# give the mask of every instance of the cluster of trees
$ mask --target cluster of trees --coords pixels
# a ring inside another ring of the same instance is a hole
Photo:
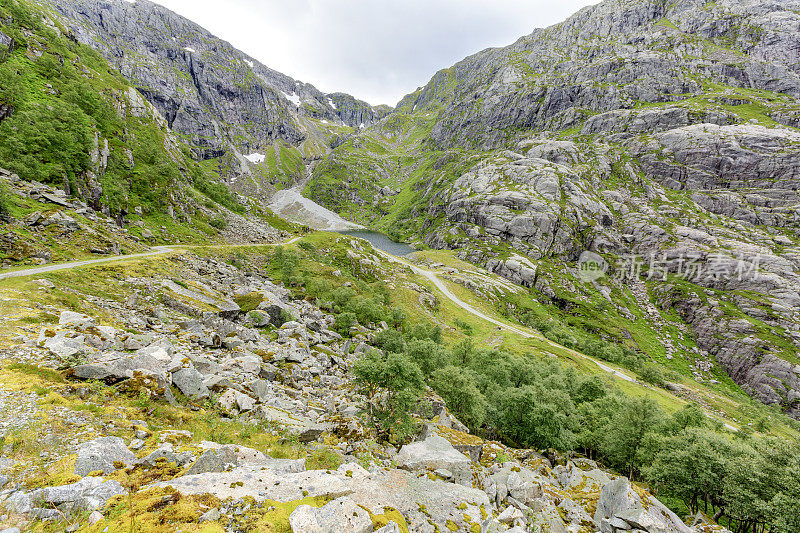
[[[356,381],[368,399],[370,415],[380,436],[394,442],[409,437],[415,430],[411,413],[427,385],[445,399],[449,409],[476,433],[520,447],[581,452],[635,479],[646,481],[684,512],[701,510],[728,523],[736,533],[781,532],[800,531],[800,460],[786,441],[753,438],[745,431],[732,435],[721,432],[721,423],[712,421],[698,408],[691,405],[673,414],[666,414],[653,399],[629,397],[609,387],[601,378],[581,375],[553,360],[542,360],[532,356],[521,357],[502,351],[476,349],[467,339],[450,350],[442,344],[439,328],[419,325],[402,332],[396,329],[383,329],[374,342],[380,349],[364,355],[355,366]]]
[[[725,431],[721,422],[707,417],[698,407],[690,405],[669,415],[653,399],[628,397],[599,377],[582,375],[552,359],[541,359],[533,355],[521,356],[504,351],[476,348],[468,338],[448,348],[444,343],[441,329],[429,323],[410,323],[399,309],[392,309],[388,292],[382,284],[342,277],[332,281],[315,274],[306,258],[318,258],[322,251],[307,243],[299,250],[277,248],[268,263],[275,276],[293,283],[299,297],[312,297],[336,316],[337,327],[347,336],[352,325],[386,322],[390,325],[374,337],[375,349],[364,354],[354,365],[355,383],[367,399],[368,414],[380,439],[395,443],[405,442],[418,430],[413,414],[421,409],[423,395],[429,386],[445,400],[450,410],[475,433],[519,447],[580,452],[636,480],[648,482],[661,498],[680,513],[703,511],[728,525],[735,533],[784,533],[800,531],[800,463],[793,444],[775,439],[757,437],[746,427],[734,434]],[[618,356],[641,359],[612,344],[586,340],[574,346],[611,360]],[[768,425],[761,419],[755,428],[765,433]],[[636,363],[642,373],[649,367]],[[324,256],[336,255],[326,249]],[[346,261],[335,265],[344,268]]]

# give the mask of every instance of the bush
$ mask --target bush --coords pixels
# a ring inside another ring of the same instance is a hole
[[[349,310],[355,314],[359,322],[363,324],[376,324],[384,320],[385,316],[385,311],[381,304],[376,299],[359,296],[352,300],[348,307]]]
[[[575,443],[575,438],[568,426],[568,416],[572,403],[566,395],[544,390],[538,387],[529,385],[524,387],[505,390],[500,398],[499,413],[499,431],[506,439],[522,447],[544,449],[550,448],[571,449]]]
[[[234,300],[239,306],[244,313],[248,313],[258,308],[263,300],[262,294],[257,292],[252,292],[247,294],[239,296],[234,297]]]
[[[415,339],[408,342],[406,348],[406,353],[410,359],[418,365],[425,375],[430,375],[436,370],[444,367],[448,365],[452,359],[452,355],[449,350],[443,346],[429,339]]]
[[[429,323],[418,323],[413,326],[408,333],[409,339],[419,339],[417,340],[428,339],[438,344],[442,343],[442,329],[437,325]]]
[[[474,334],[473,327],[468,323],[459,319],[455,319],[454,323],[456,327],[460,330],[466,335],[471,336]]]
[[[433,389],[442,396],[450,410],[463,422],[473,430],[479,428],[486,419],[486,399],[477,387],[476,379],[473,371],[450,365],[433,372],[431,383]]]
[[[227,226],[227,220],[224,218],[220,217],[218,218],[214,218],[209,221],[209,225],[219,230],[224,230]]]
[[[642,380],[653,385],[660,386],[664,386],[664,375],[660,367],[654,364],[645,364],[642,368],[639,374]]]
[[[377,334],[373,344],[389,353],[401,353],[405,352],[405,342],[403,336],[399,331],[392,329],[384,329]]]
[[[0,217],[6,217],[10,215],[11,204],[8,191],[3,183],[0,183]]]
[[[402,442],[409,438],[416,428],[410,414],[419,399],[424,388],[423,376],[418,366],[404,356],[397,354],[391,354],[386,357],[375,350],[365,354],[354,364],[353,372],[359,391],[368,398],[367,410],[371,421],[380,439],[392,442]]]
[[[357,318],[355,314],[348,312],[337,315],[334,323],[333,330],[344,337],[349,337],[351,328],[357,324]]]

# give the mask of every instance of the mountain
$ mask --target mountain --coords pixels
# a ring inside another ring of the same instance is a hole
[[[800,311],[798,61],[798,3],[603,2],[503,49],[485,50],[440,73],[393,108],[373,107],[344,93],[326,94],[268,69],[186,20],[148,2],[0,1],[0,531],[313,531],[414,532],[793,533],[800,530]],[[314,200],[352,220],[415,246],[399,245],[376,233],[315,231],[304,224],[352,226]]]
[[[588,334],[620,342],[680,372],[717,384],[721,379],[717,364],[744,390],[766,402],[800,415],[800,335],[798,257],[798,170],[800,166],[800,17],[799,2],[608,1],[586,8],[564,22],[532,33],[506,48],[484,50],[437,74],[426,86],[405,97],[389,117],[334,150],[316,168],[305,192],[313,199],[353,219],[433,247],[458,250],[458,255],[532,289],[533,303],[520,303],[515,314],[537,316],[541,305],[580,336]],[[584,251],[599,253],[618,276],[631,256],[669,271],[665,282],[655,272],[627,281],[606,277],[588,284],[579,279],[578,262]],[[686,262],[698,263],[716,275],[686,277]],[[754,272],[759,266],[760,276],[739,276],[736,271]]]
[[[293,79],[271,69],[190,21],[150,1],[57,0],[43,3],[52,7],[81,42],[97,50],[128,79],[134,83],[139,91],[165,118],[170,128],[188,140],[199,159],[219,161],[224,174],[232,178],[243,175],[260,174],[258,167],[268,166],[264,181],[254,180],[255,190],[272,185],[281,173],[287,185],[304,174],[300,160],[325,154],[332,136],[373,124],[390,111],[383,106],[376,108],[343,93],[324,94],[311,85]],[[295,164],[282,168],[280,147],[284,147],[284,158],[292,158]],[[278,161],[269,158],[270,152],[277,154]],[[243,180],[238,187],[247,187]]]

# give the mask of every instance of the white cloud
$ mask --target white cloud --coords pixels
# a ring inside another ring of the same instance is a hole
[[[227,0],[223,5],[217,0],[157,0],[161,4],[198,23],[273,69],[314,85],[326,92],[343,91],[374,104],[394,104],[404,95],[425,84],[435,72],[487,47],[507,45],[537,28],[559,22],[580,8],[598,0],[443,0],[284,0]]]

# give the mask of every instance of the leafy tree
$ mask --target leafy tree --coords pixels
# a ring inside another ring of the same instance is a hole
[[[93,143],[88,117],[77,107],[56,99],[50,104],[33,104],[17,111],[12,118],[4,120],[0,126],[0,159],[6,167],[14,171],[24,179],[63,185],[65,180],[81,174],[89,168],[89,154]]]
[[[659,386],[663,386],[665,380],[664,375],[661,369],[657,365],[653,364],[647,364],[642,367],[640,372],[640,376],[644,381],[653,385]]]
[[[377,334],[373,344],[378,347],[390,353],[405,353],[405,342],[401,332],[394,329],[384,329]]]
[[[467,366],[470,364],[475,353],[475,348],[472,339],[466,338],[455,345],[452,350],[455,361],[462,366]]]
[[[390,442],[402,442],[413,433],[415,426],[410,414],[424,389],[424,379],[419,367],[403,355],[391,354],[385,357],[379,351],[370,351],[354,363],[353,372],[358,390],[368,398],[368,413],[379,437]]]
[[[730,443],[716,434],[703,430],[693,428],[676,435],[660,440],[657,453],[652,464],[645,468],[645,478],[662,492],[682,500],[693,514],[700,510],[701,504],[705,504],[705,511],[708,512],[708,502],[721,502],[726,465],[730,455]]]
[[[797,442],[792,443],[784,440],[770,438],[756,441],[755,446],[746,454],[728,461],[728,477],[724,489],[725,513],[730,519],[733,530],[737,533],[772,531],[780,533],[797,532],[800,521],[800,512],[797,505],[800,500],[800,461],[796,450]]]
[[[355,314],[347,312],[337,315],[332,329],[344,337],[350,337],[350,329],[357,324],[357,318]]]
[[[436,370],[444,367],[449,364],[452,356],[447,348],[427,338],[422,339],[413,339],[407,343],[406,352],[409,358],[419,366],[425,375],[430,375]]]
[[[418,323],[413,326],[408,333],[408,337],[411,339],[428,339],[438,344],[442,344],[442,331],[440,326],[429,323]]]
[[[703,427],[707,423],[707,418],[705,414],[700,408],[693,404],[689,404],[680,410],[671,415],[667,423],[667,430],[673,433],[679,432],[689,428]]]
[[[640,466],[639,455],[645,443],[646,436],[658,427],[660,416],[660,409],[655,401],[649,398],[626,398],[615,413],[610,422],[608,430],[602,443],[603,452],[611,461],[614,466],[628,472],[631,479]]]
[[[581,404],[587,402],[592,402],[597,400],[606,395],[607,391],[606,387],[600,378],[596,376],[580,379],[574,384],[571,395],[576,404]]]
[[[568,417],[570,413],[571,401],[563,391],[546,391],[538,387],[529,385],[521,388],[507,389],[500,398],[499,413],[499,431],[506,439],[523,447],[546,448],[555,448],[565,450],[572,449],[575,443],[575,437],[569,427]]]
[[[356,298],[349,304],[349,310],[353,312],[358,318],[359,322],[363,324],[376,323],[383,321],[385,317],[385,312],[381,304],[375,299],[361,296]]]
[[[456,415],[461,420],[469,427],[475,429],[482,425],[486,416],[486,400],[478,389],[473,371],[451,365],[433,371],[431,383],[434,390],[442,396],[448,406]]]

